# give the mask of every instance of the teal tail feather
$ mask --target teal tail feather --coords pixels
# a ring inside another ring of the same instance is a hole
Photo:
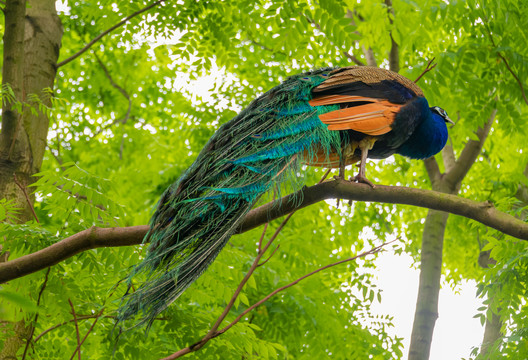
[[[339,132],[329,130],[317,118],[318,114],[335,110],[337,105],[312,107],[307,103],[311,98],[311,89],[325,80],[330,69],[323,69],[293,77],[258,98],[236,117],[219,128],[206,145],[193,164],[177,181],[164,192],[150,223],[150,230],[145,239],[150,244],[145,258],[132,272],[128,278],[129,290],[123,298],[117,317],[118,324],[141,316],[137,325],[146,323],[148,329],[157,315],[166,308],[208,268],[239,226],[244,217],[262,195],[282,182],[291,181],[302,164],[309,158],[322,153],[339,152],[341,147]],[[132,280],[136,274],[141,274],[147,278],[134,292],[130,292]]]

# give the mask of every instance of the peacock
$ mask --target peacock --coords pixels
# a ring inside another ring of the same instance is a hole
[[[352,67],[318,69],[290,77],[256,99],[233,119],[221,126],[209,140],[188,170],[162,194],[150,223],[150,229],[143,242],[150,242],[145,259],[134,268],[128,278],[129,289],[123,298],[117,317],[118,323],[141,316],[136,325],[147,323],[147,330],[156,316],[165,309],[199,277],[215,259],[251,208],[262,195],[282,183],[295,182],[295,174],[303,164],[307,165],[340,169],[339,175],[343,178],[345,166],[361,162],[355,181],[370,183],[365,176],[366,158],[383,159],[396,153],[413,159],[425,159],[437,153],[445,146],[448,136],[446,122],[452,123],[444,110],[439,107],[430,107],[420,88],[412,81],[392,71],[374,67],[350,66]],[[132,278],[141,273],[147,280],[130,292]]]

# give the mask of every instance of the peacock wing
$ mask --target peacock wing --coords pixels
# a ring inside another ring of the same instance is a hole
[[[387,70],[374,67],[360,67],[354,66],[333,70],[328,79],[312,90],[312,99],[308,102],[312,107],[336,104],[341,108],[318,116],[323,124],[327,124],[329,130],[353,130],[371,136],[377,136],[385,134],[391,131],[397,114],[410,100],[419,96],[423,96],[421,89],[412,81],[396,73]]]
[[[386,134],[392,130],[391,125],[394,121],[396,115],[402,106],[399,104],[394,104],[388,101],[359,96],[341,95],[332,95],[313,99],[308,103],[313,106],[336,104],[344,104],[346,107],[319,115],[319,118],[322,123],[327,124],[329,130],[353,130],[364,134],[373,136]]]

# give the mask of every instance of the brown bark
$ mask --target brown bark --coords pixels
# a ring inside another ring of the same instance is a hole
[[[14,96],[14,102],[4,101],[2,111],[2,127],[0,135],[0,198],[6,198],[14,200],[17,207],[25,210],[21,215],[28,220],[30,213],[23,194],[13,181],[13,175],[18,169],[21,163],[27,163],[27,156],[23,150],[28,148],[27,139],[22,134],[22,117],[15,107],[15,102],[20,103],[24,102],[23,91],[23,79],[25,12],[26,2],[22,0],[13,0],[7,2],[4,10],[5,14],[4,50],[2,76],[2,86],[11,86]]]
[[[489,318],[486,319],[484,335],[483,336],[483,342],[481,347],[480,352],[477,358],[479,360],[491,359],[493,352],[494,348],[493,346],[498,339],[502,337],[501,329],[503,324],[501,318],[499,314],[491,313],[491,319]]]
[[[253,210],[246,216],[237,232],[241,233],[262,225],[269,221],[310,205],[324,200],[337,198],[349,200],[368,201],[414,205],[448,212],[467,217],[521,239],[528,240],[528,224],[502,212],[498,211],[489,203],[482,203],[476,202],[456,196],[434,191],[391,186],[378,185],[373,189],[369,185],[352,183],[342,180],[334,180],[307,188],[278,200],[267,204]],[[0,265],[0,283],[27,275],[58,263],[80,252],[101,247],[112,247],[134,245],[140,244],[148,229],[147,225],[122,228],[91,228],[71,236],[37,252],[23,256]]]
[[[391,48],[389,54],[389,69],[395,72],[399,72],[400,68],[399,61],[399,47],[394,39],[391,31],[390,35],[391,43]],[[385,0],[385,4],[387,7],[389,17],[389,21],[392,26],[393,21],[392,17],[394,16],[395,12],[393,7],[392,0]]]
[[[503,336],[501,331],[503,323],[499,313],[501,309],[497,309],[494,313],[492,305],[494,302],[494,297],[488,297],[488,310],[492,315],[487,317],[485,324],[483,339],[479,355],[476,359],[481,360],[490,359],[494,350],[494,346],[497,340]],[[490,257],[490,250],[479,253],[478,264],[483,268],[487,268],[491,265],[496,263],[496,261]]]
[[[433,333],[435,324],[438,317],[438,310],[439,288],[441,275],[442,255],[444,233],[448,218],[448,214],[444,212],[440,212],[431,210],[428,213],[425,223],[422,239],[420,277],[419,278],[419,287],[409,353],[409,359],[427,359],[429,356]]]
[[[2,84],[9,84],[13,90],[16,102],[19,106],[18,112],[12,103],[4,103],[2,115],[2,131],[0,135],[0,197],[13,201],[22,210],[17,216],[20,222],[29,221],[33,216],[30,205],[23,190],[35,180],[30,176],[40,170],[45,149],[49,120],[46,114],[37,110],[37,115],[31,114],[30,107],[37,107],[39,102],[49,107],[51,106],[50,97],[45,95],[44,89],[51,89],[56,75],[56,65],[62,33],[62,27],[55,9],[55,0],[26,1],[18,0],[8,0],[5,6],[4,61]],[[0,359],[15,359],[19,348],[29,339],[32,329],[23,321],[10,325],[4,322],[7,331],[10,326],[14,334],[5,340],[0,355]],[[17,185],[14,180],[15,175],[22,188]],[[36,101],[35,96],[41,100]]]
[[[488,296],[488,308],[487,315],[482,343],[477,360],[484,360],[489,359],[494,356],[493,352],[497,350],[497,347],[501,344],[497,341],[504,336],[502,329],[503,325],[503,320],[500,314],[500,308],[494,309],[493,305],[496,299],[492,296]],[[524,184],[520,184],[515,196],[520,202],[512,206],[515,209],[525,208],[528,204],[528,187]],[[491,265],[496,265],[496,260],[490,257],[491,250],[483,251],[479,254],[478,263],[480,267],[487,268]],[[525,221],[528,217],[528,212],[525,210],[520,212],[517,216],[520,220]],[[528,178],[528,164],[527,164],[523,173]]]

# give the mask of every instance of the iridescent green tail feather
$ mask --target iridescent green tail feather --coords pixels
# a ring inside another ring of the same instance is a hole
[[[154,318],[172,302],[204,272],[226,244],[245,216],[259,198],[270,189],[285,181],[291,181],[302,163],[317,153],[339,152],[342,146],[339,132],[327,130],[326,126],[319,121],[317,115],[329,111],[336,110],[337,105],[312,107],[307,103],[311,98],[311,90],[326,79],[331,69],[323,69],[290,78],[280,85],[259,97],[237,116],[219,129],[208,142],[193,164],[162,196],[150,224],[151,229],[144,240],[150,243],[145,259],[133,270],[128,279],[129,289],[135,275],[140,273],[146,276],[146,281],[124,297],[118,315],[118,322],[141,317],[139,324],[146,323],[150,326]]]

